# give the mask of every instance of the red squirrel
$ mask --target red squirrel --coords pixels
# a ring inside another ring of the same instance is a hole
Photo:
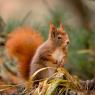
[[[67,54],[67,48],[69,41],[68,33],[64,32],[64,28],[61,22],[59,28],[56,28],[51,22],[50,27],[48,38],[44,43],[42,37],[39,33],[33,32],[33,30],[29,28],[21,28],[17,29],[13,32],[9,34],[9,37],[6,43],[6,47],[8,52],[9,52],[10,56],[12,56],[16,57],[19,63],[18,62],[18,67],[20,76],[26,80],[30,78],[30,77],[33,73],[41,68],[48,67],[55,67],[62,66],[65,62],[65,61]],[[43,72],[37,76],[37,79],[41,79],[51,75],[55,72],[51,72],[47,71],[45,72]]]

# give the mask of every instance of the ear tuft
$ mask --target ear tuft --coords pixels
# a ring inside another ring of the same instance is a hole
[[[51,22],[50,23],[50,28],[49,32],[51,32],[49,34],[51,38],[55,38],[56,33],[57,29],[55,25]]]
[[[60,21],[60,30],[63,31],[64,31],[64,24],[63,26],[62,21]]]
[[[50,23],[50,32],[57,30],[56,29],[55,25],[51,22]]]

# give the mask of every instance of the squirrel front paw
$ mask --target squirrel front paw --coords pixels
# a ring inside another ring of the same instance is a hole
[[[64,59],[60,59],[62,60],[57,60],[57,63],[58,67],[63,67],[64,65]]]

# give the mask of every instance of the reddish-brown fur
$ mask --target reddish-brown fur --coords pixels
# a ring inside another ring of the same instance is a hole
[[[9,32],[8,38],[6,44],[6,48],[8,52],[8,53],[11,57],[15,57],[18,61],[18,65],[20,74],[23,78],[27,79],[29,76],[30,65],[30,61],[31,61],[34,54],[39,45],[41,45],[43,43],[43,39],[41,35],[39,35],[41,34],[35,31],[30,27],[20,27],[16,29],[10,33]]]

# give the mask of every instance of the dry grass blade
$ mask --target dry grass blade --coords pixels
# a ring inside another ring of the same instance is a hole
[[[16,84],[10,85],[0,85],[0,92],[3,92],[9,90],[16,89],[21,86],[23,86],[27,83],[23,83],[19,84],[15,85]]]
[[[46,68],[42,68],[38,70],[30,77],[30,81],[33,80],[34,77],[36,77],[36,75],[42,71],[46,70],[47,69],[57,69],[53,67],[44,67]]]
[[[55,81],[51,83],[46,92],[45,95],[53,95],[54,94],[56,89],[58,86],[58,84],[59,86],[62,82],[63,84],[67,82],[67,80],[58,79],[56,80]]]

